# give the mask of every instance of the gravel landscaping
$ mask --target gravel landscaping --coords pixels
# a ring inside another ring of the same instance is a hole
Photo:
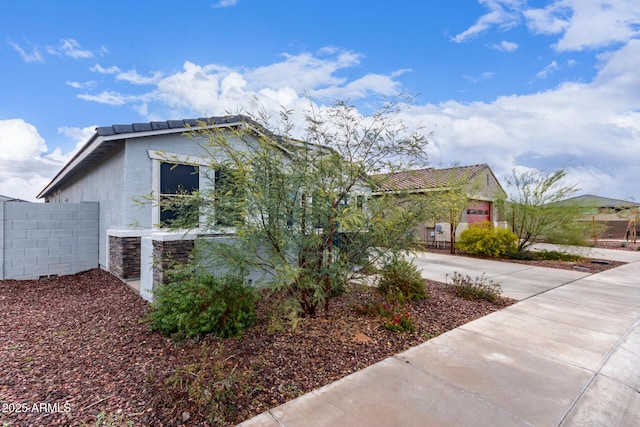
[[[502,299],[495,303],[458,298],[449,286],[427,280],[429,299],[411,303],[405,310],[414,321],[414,332],[390,332],[379,316],[359,314],[353,307],[381,301],[378,294],[369,288],[352,286],[347,293],[331,300],[330,314],[303,320],[294,331],[286,324],[279,325],[269,313],[277,295],[265,295],[259,303],[257,324],[238,339],[208,339],[198,342],[175,343],[150,329],[144,318],[150,309],[147,303],[116,278],[101,270],[92,270],[78,275],[32,281],[0,281],[0,362],[3,369],[0,378],[0,426],[136,425],[233,425],[311,390],[331,382],[472,320],[512,304],[512,300]]]

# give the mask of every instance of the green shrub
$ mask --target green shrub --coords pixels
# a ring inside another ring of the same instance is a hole
[[[556,260],[572,262],[581,261],[582,257],[580,255],[565,253],[567,252],[556,251],[554,250],[550,251],[546,250],[542,250],[536,254],[537,258],[543,260]]]
[[[457,295],[464,298],[474,300],[482,299],[490,302],[494,302],[501,296],[501,285],[497,282],[486,279],[483,274],[474,278],[468,275],[463,275],[455,272],[451,278],[451,282]],[[449,276],[447,276],[447,284],[448,282]]]
[[[177,338],[197,338],[210,333],[220,337],[227,337],[240,335],[244,329],[254,324],[256,318],[255,313],[256,294],[254,289],[246,285],[241,277],[232,276],[218,277],[205,274],[187,273],[173,275],[171,283],[154,289],[154,301],[152,305],[153,310],[149,315],[152,329],[157,330],[165,335],[171,335]]]
[[[424,281],[419,271],[413,262],[400,258],[395,258],[381,269],[381,276],[378,285],[379,291],[386,295],[390,301],[406,301],[424,299],[428,297]]]
[[[512,259],[528,261],[533,261],[538,259],[536,255],[533,253],[529,251],[525,250],[521,250],[519,251],[515,251],[507,254],[508,257]]]
[[[475,255],[493,256],[496,257],[503,256],[511,253],[516,252],[518,238],[514,233],[507,229],[493,227],[488,221],[483,223],[475,224],[470,228],[462,232],[460,238],[457,243],[457,248],[468,253]]]
[[[414,331],[414,318],[404,305],[402,305],[397,302],[392,302],[390,303],[371,303],[360,306],[355,306],[354,309],[359,315],[372,315],[385,319],[384,328],[393,332]]]

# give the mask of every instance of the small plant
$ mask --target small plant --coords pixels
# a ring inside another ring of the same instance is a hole
[[[534,261],[538,259],[536,255],[533,253],[529,251],[525,250],[522,250],[518,251],[512,252],[506,255],[512,259],[526,261]]]
[[[358,306],[354,306],[354,310],[361,315],[370,315],[380,317],[385,319],[384,328],[390,331],[395,332],[414,331],[414,318],[404,305],[394,301],[395,302],[373,303]]]
[[[494,302],[501,296],[501,285],[497,282],[485,278],[483,274],[474,278],[468,275],[463,275],[455,271],[451,277],[451,282],[457,295],[464,298],[474,300],[482,299],[490,302]],[[447,274],[446,281],[448,283],[449,276]]]
[[[537,258],[543,260],[555,260],[571,262],[577,262],[582,260],[582,257],[580,255],[565,253],[567,252],[542,250],[536,254]]]
[[[199,362],[178,367],[170,377],[165,380],[165,384],[173,393],[177,393],[195,404],[201,411],[200,415],[205,417],[211,424],[220,425],[228,425],[226,419],[231,416],[236,407],[234,401],[243,392],[239,385],[243,383],[249,383],[254,373],[251,369],[239,371],[231,364],[231,357],[223,358],[223,349],[222,345],[212,349],[209,343],[203,342],[201,348],[201,356]]]
[[[428,298],[425,283],[419,271],[413,262],[400,258],[395,258],[382,268],[380,280],[378,284],[378,290],[384,294],[389,301],[397,301],[401,302]]]
[[[457,248],[470,254],[497,257],[503,256],[517,251],[517,237],[514,233],[507,229],[494,227],[490,222],[483,222],[475,225],[461,233],[460,239],[457,243]]]
[[[243,278],[232,276],[218,277],[205,274],[188,272],[174,275],[171,282],[154,290],[155,301],[152,305],[153,309],[148,318],[151,322],[152,329],[157,330],[165,335],[171,335],[175,338],[198,338],[206,334],[211,333],[220,337],[228,337],[240,335],[242,331],[253,324],[256,318],[255,312],[256,294],[254,289],[244,284]]]
[[[107,413],[105,411],[101,411],[101,412],[97,414],[95,423],[93,424],[95,427],[104,426],[133,426],[135,421],[128,420],[122,415]]]
[[[388,330],[394,332],[414,331],[414,320],[411,314],[408,311],[396,313],[386,321],[384,327]]]

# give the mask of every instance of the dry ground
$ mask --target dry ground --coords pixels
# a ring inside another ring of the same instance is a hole
[[[270,332],[269,306],[274,297],[263,297],[258,308],[259,322],[240,339],[210,339],[200,342],[175,343],[150,330],[144,319],[149,310],[148,304],[114,277],[104,271],[94,270],[77,275],[34,281],[0,281],[0,406],[0,425],[5,426],[106,425],[232,425],[472,320],[514,303],[505,299],[495,304],[469,301],[457,297],[448,286],[435,282],[427,282],[430,299],[412,303],[407,309],[415,320],[415,331],[399,333],[387,331],[379,317],[358,315],[352,308],[380,298],[370,289],[357,287],[332,301],[329,315],[304,320],[294,332],[287,326],[276,332]]]

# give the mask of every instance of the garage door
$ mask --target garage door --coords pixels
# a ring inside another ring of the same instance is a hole
[[[490,217],[491,207],[491,203],[483,201],[472,201],[469,206],[467,210],[467,224],[471,225],[478,222],[491,221],[491,215]]]

